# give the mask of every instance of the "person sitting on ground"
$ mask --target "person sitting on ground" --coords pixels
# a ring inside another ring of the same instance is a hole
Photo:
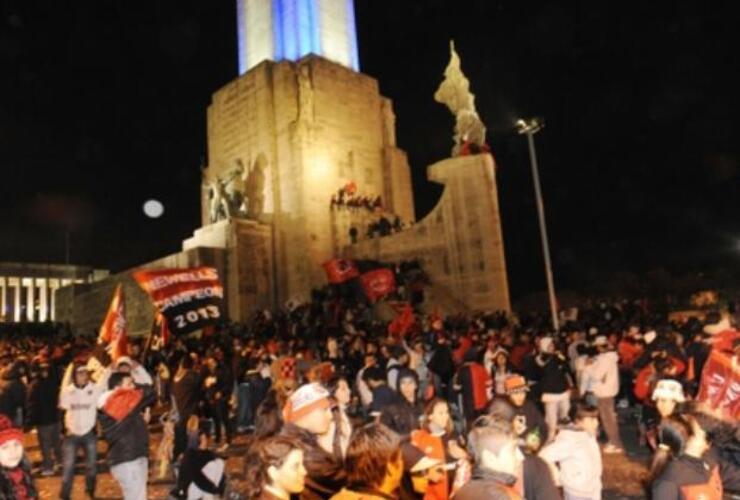
[[[24,459],[23,431],[13,425],[12,421],[5,415],[0,415],[0,499],[27,500],[39,498],[31,473]]]
[[[474,466],[471,479],[461,488],[454,495],[455,500],[475,500],[484,499],[507,500],[519,500],[523,498],[515,488],[517,478],[521,473],[523,456],[517,445],[517,441],[510,422],[498,418],[481,417],[486,420],[486,425],[477,426],[469,433],[468,446],[474,458]]]
[[[599,413],[598,409],[579,400],[574,407],[572,418],[573,424],[563,428],[559,431],[554,441],[544,446],[539,454],[552,468],[554,478],[558,478],[563,488],[565,500],[600,500],[602,488],[602,464],[601,453],[597,440],[599,425]]]
[[[403,462],[400,450],[400,437],[384,425],[379,423],[373,423],[357,429],[351,439],[346,458],[347,484],[340,492],[333,496],[331,500],[385,500],[398,498],[395,494],[401,483],[403,472]]]
[[[341,460],[321,447],[317,439],[329,431],[333,419],[332,412],[332,403],[328,391],[317,383],[310,383],[300,387],[290,395],[283,409],[283,420],[285,424],[279,435],[290,438],[296,441],[303,451],[304,455],[304,465],[307,471],[306,487],[300,495],[300,499],[327,499],[340,490],[345,481],[345,472]]]
[[[304,463],[304,452],[297,442],[289,438],[281,436],[272,436],[256,442],[248,451],[245,462],[246,478],[246,499],[251,500],[289,500],[294,496],[298,496],[304,491],[307,473]]]
[[[216,455],[213,451],[209,450],[209,427],[200,422],[197,431],[197,442],[195,446],[189,445],[181,460],[181,464],[177,478],[177,486],[171,494],[179,499],[196,500],[215,500],[224,494],[226,482],[224,460]]]

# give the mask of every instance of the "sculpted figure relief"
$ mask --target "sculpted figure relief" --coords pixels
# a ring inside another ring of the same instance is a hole
[[[237,216],[244,215],[243,204],[243,195],[241,191],[236,188],[236,180],[240,178],[245,170],[242,161],[238,159],[236,168],[232,170],[223,178],[216,176],[211,179],[208,183],[209,217],[210,224],[226,218]]]
[[[445,72],[445,78],[435,93],[434,97],[436,101],[447,106],[456,118],[455,132],[454,137],[455,144],[452,151],[452,156],[459,156],[463,145],[467,143],[476,145],[481,149],[485,149],[486,128],[480,119],[475,107],[475,97],[470,91],[469,82],[461,70],[461,62],[454,46],[454,41],[450,41],[451,58]]]
[[[265,187],[265,171],[267,167],[267,157],[261,152],[257,157],[252,166],[246,179],[245,188],[247,199],[247,214],[250,219],[258,219],[263,214],[265,197],[264,191]]]

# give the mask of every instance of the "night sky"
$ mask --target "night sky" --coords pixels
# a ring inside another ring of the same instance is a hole
[[[601,280],[651,276],[663,269],[675,276],[691,273],[737,273],[740,266],[740,114],[737,19],[731,2],[633,2],[470,0],[356,0],[361,69],[379,80],[382,93],[395,101],[399,146],[410,154],[419,217],[432,209],[441,190],[425,181],[426,166],[449,155],[453,117],[432,98],[448,60],[448,39],[454,38],[498,164],[498,180],[510,282],[515,298],[544,288],[542,257],[525,139],[512,130],[517,116],[544,116],[547,123],[537,142],[556,279],[559,288],[588,289]],[[0,10],[0,260],[62,262],[65,255],[65,227],[71,231],[71,262],[119,270],[179,251],[181,242],[199,225],[200,164],[205,153],[206,108],[213,92],[237,76],[235,2],[216,0],[2,0]],[[145,218],[141,206],[149,197],[163,201],[166,212],[158,221]]]

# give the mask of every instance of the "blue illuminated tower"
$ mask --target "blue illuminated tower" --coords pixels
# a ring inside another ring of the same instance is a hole
[[[280,61],[285,60],[296,61],[309,54],[315,54],[359,72],[359,66],[354,9],[354,0],[237,0],[237,19],[239,71],[240,76],[264,60]]]

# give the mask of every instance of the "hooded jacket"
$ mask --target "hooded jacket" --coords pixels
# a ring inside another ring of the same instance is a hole
[[[515,490],[514,486],[517,480],[515,476],[499,472],[492,471],[481,468],[475,468],[471,480],[460,489],[454,496],[455,500],[521,500],[521,495]]]
[[[598,354],[592,364],[586,366],[581,377],[581,393],[585,393],[584,388],[588,386],[596,398],[608,398],[615,397],[619,391],[619,370],[618,365],[619,359],[616,351],[609,351]]]
[[[149,436],[147,426],[141,413],[143,409],[156,401],[156,395],[151,386],[144,386],[140,388],[130,389],[119,388],[103,393],[98,402],[98,407],[100,411],[100,420],[104,437],[108,443],[109,447],[107,455],[108,461],[111,466],[121,463],[128,462],[141,457],[148,457],[149,449]]]
[[[553,442],[543,447],[539,455],[554,468],[556,463],[559,467],[559,478],[564,490],[576,496],[597,500],[601,499],[602,483],[602,458],[598,443],[594,436],[585,431],[572,427],[568,427],[560,431]]]

